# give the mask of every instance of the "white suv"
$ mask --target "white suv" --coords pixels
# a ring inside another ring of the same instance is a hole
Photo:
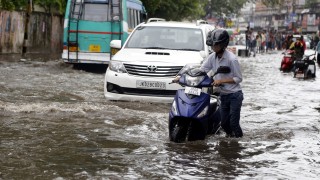
[[[210,47],[206,45],[206,39],[208,32],[214,29],[212,25],[200,23],[160,22],[142,23],[135,28],[119,51],[112,57],[105,75],[104,92],[105,97],[109,100],[140,101],[171,103],[177,89],[182,87],[177,84],[169,84],[182,68],[186,68],[200,65],[203,60],[208,56],[211,51]],[[121,40],[113,40],[110,47],[121,47]]]

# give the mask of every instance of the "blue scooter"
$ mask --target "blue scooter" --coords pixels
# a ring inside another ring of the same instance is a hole
[[[225,66],[220,66],[211,78],[207,74],[207,73],[198,68],[191,69],[184,73],[178,73],[181,74],[180,78],[173,80],[172,83],[177,83],[186,88],[177,90],[176,94],[173,101],[171,110],[169,114],[169,135],[170,141],[179,142],[200,140],[204,140],[208,134],[215,134],[220,129],[220,125],[221,121],[219,109],[220,101],[218,97],[202,90],[205,87],[212,87],[213,80],[213,76],[219,73],[230,73],[230,68]]]

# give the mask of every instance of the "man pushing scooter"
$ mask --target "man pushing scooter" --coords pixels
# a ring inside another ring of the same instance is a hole
[[[208,73],[211,69],[214,73],[221,66],[227,66],[231,68],[231,72],[226,74],[219,74],[214,77],[213,86],[220,86],[220,95],[221,105],[220,109],[221,119],[221,126],[227,134],[227,137],[234,137],[239,138],[243,136],[242,130],[240,126],[240,115],[243,98],[243,93],[240,84],[242,81],[242,75],[240,66],[237,57],[233,53],[226,49],[229,43],[229,35],[226,30],[222,29],[217,29],[209,33],[207,39],[206,44],[212,47],[213,53],[209,55],[202,65],[201,69]]]

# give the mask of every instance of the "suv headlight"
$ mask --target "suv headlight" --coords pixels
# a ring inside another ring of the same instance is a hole
[[[122,62],[114,61],[110,61],[109,65],[109,69],[112,71],[114,71],[120,73],[125,73],[127,72]]]
[[[178,75],[184,74],[185,73],[189,70],[195,68],[200,68],[200,64],[187,64],[179,71]]]

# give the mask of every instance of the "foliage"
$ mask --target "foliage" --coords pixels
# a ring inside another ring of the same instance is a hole
[[[167,20],[174,20],[193,19],[197,19],[204,15],[203,5],[204,5],[205,0],[178,0],[180,1],[174,0],[142,0],[146,8],[149,17],[157,17],[164,18]]]
[[[62,15],[64,13],[67,1],[68,0],[32,0],[33,6],[35,5],[39,5],[41,7],[45,9],[45,11],[50,13],[52,10],[53,9],[58,9]],[[29,0],[0,0],[0,9],[8,10],[12,11],[13,10],[26,10],[27,8],[28,2],[32,2]]]
[[[33,0],[34,4],[36,4],[44,8],[46,12],[52,12],[52,9],[58,9],[62,15],[64,13],[67,1],[68,0]]]
[[[285,0],[261,0],[261,1],[265,6],[270,7],[275,7],[283,4]]]
[[[0,0],[0,9],[3,9],[11,11],[14,10],[23,10],[25,9],[28,2],[25,0]]]
[[[238,14],[240,9],[243,7],[244,3],[251,0],[141,0],[144,4],[148,13],[148,17],[157,17],[164,18],[167,20],[173,20],[196,19],[204,18],[204,17],[209,14],[221,15]],[[62,15],[63,14],[66,6],[67,0],[33,0],[33,5],[38,5],[46,10],[44,11],[51,13],[54,9],[58,9]],[[7,10],[27,10],[27,5],[30,0],[0,0],[0,8]],[[284,0],[260,0],[267,2],[275,2],[282,1]]]
[[[306,0],[305,5],[306,8],[312,8],[310,9],[314,8],[317,8],[316,4],[317,5],[318,4],[318,0]]]
[[[231,14],[238,14],[243,6],[248,0],[178,0],[180,1],[174,0],[142,0],[147,10],[149,17],[157,17],[164,18],[168,20],[198,19],[203,18],[208,14],[212,14],[220,16],[223,14],[227,16]]]

